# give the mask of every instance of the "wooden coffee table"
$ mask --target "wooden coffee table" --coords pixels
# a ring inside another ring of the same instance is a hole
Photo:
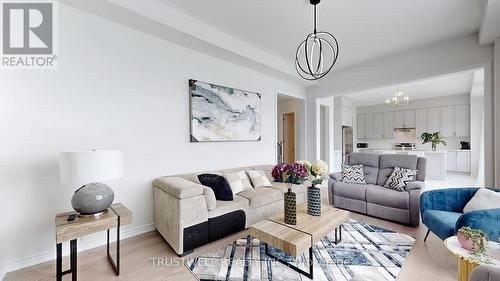
[[[255,238],[265,243],[265,251],[267,255],[313,280],[313,258],[312,247],[325,236],[334,231],[335,231],[335,244],[341,242],[341,225],[347,221],[349,215],[348,211],[337,209],[327,205],[322,205],[322,215],[318,217],[307,214],[307,206],[305,203],[297,206],[297,225],[291,225],[284,223],[284,214],[279,214],[250,226],[250,235]],[[271,254],[268,249],[268,244],[292,256],[297,257],[309,250],[309,272],[304,271],[282,259]]]

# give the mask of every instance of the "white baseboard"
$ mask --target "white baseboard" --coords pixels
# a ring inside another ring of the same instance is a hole
[[[9,272],[14,271],[31,266],[56,259],[55,244],[54,249],[46,251],[25,257],[12,261],[5,263],[5,272],[0,272],[0,280],[3,280],[4,275]],[[155,230],[153,223],[141,226],[120,231],[120,240],[132,237]],[[106,238],[105,236],[101,238],[88,241],[84,241],[79,243],[77,251],[80,252],[97,247],[101,246],[106,244]],[[63,252],[63,256],[69,255],[69,247],[65,247]],[[113,242],[116,239],[111,238]]]

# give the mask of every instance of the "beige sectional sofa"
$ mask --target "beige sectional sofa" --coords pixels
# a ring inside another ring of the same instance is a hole
[[[202,245],[219,239],[247,228],[252,224],[269,217],[283,210],[283,194],[287,191],[286,184],[274,182],[271,173],[273,164],[230,169],[186,174],[162,177],[154,180],[153,184],[154,190],[154,223],[156,228],[178,255],[183,255]],[[204,173],[221,174],[248,170],[263,170],[271,182],[273,187],[260,187],[250,191],[245,191],[234,195],[234,201],[217,201],[211,188],[201,185],[197,176]],[[297,203],[302,203],[306,201],[307,185],[293,185],[293,190],[297,195]]]

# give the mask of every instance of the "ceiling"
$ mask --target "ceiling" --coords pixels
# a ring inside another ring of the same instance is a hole
[[[340,53],[337,68],[355,65],[365,61],[400,51],[426,45],[449,38],[476,33],[479,29],[482,15],[483,1],[458,0],[356,0],[324,0],[318,6],[318,29],[332,32],[340,42]],[[280,58],[287,59],[292,67],[296,47],[312,29],[312,8],[307,0],[237,0],[157,0],[179,11]]]
[[[400,90],[405,95],[410,96],[410,101],[424,99],[440,97],[459,94],[470,93],[474,78],[474,71],[466,71],[437,77],[400,84]],[[382,105],[386,99],[394,96],[397,90],[397,85],[393,85],[385,87],[359,92],[346,95],[351,101],[358,106]]]

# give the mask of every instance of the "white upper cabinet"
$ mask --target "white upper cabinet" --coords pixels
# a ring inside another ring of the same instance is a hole
[[[388,112],[384,113],[384,115],[385,120],[384,125],[385,132],[384,133],[384,138],[394,138],[395,119],[395,113],[393,112]]]
[[[394,127],[397,128],[404,128],[404,112],[402,111],[397,111],[395,112],[394,113]]]
[[[442,124],[441,135],[444,137],[454,137],[455,135],[455,125],[454,127],[455,120],[454,115],[455,117],[455,106],[445,106],[443,107],[442,108]]]
[[[441,107],[434,107],[428,109],[428,132],[432,133],[441,131],[441,117],[442,119],[441,112]]]
[[[470,118],[469,105],[465,104],[463,105],[457,105],[456,104],[454,113],[455,127],[455,136],[458,137],[465,137],[470,136]]]
[[[416,122],[415,120],[416,136],[419,140],[422,134],[423,133],[428,131],[428,109],[426,108],[419,108],[421,109],[416,109]]]
[[[342,115],[342,125],[352,127],[353,125],[353,111],[352,107],[348,106],[343,106],[341,107]]]
[[[385,121],[385,114],[383,113],[375,113],[374,116],[374,138],[378,139],[382,139],[385,138],[385,131],[384,127]]]
[[[373,139],[375,138],[374,123],[374,114],[372,113],[368,114],[366,114],[366,138],[369,139]]]
[[[405,111],[404,112],[404,128],[415,128],[416,124],[416,111],[414,110],[407,110]]]
[[[365,139],[367,138],[366,129],[366,115],[358,115],[357,118],[357,138],[360,139]]]

